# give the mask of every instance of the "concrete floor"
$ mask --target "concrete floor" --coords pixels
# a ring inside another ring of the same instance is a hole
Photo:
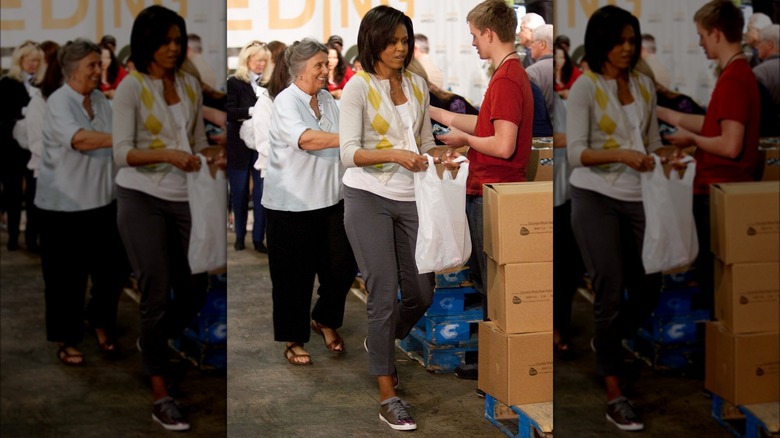
[[[629,433],[619,430],[605,419],[605,395],[602,382],[595,373],[595,357],[589,345],[593,332],[592,304],[577,293],[574,300],[572,321],[575,356],[569,360],[555,359],[554,398],[555,437],[575,437],[579,438],[625,436]],[[637,363],[635,369],[639,375],[638,381],[633,385],[633,391],[627,394],[638,409],[639,414],[645,423],[645,430],[637,435],[645,437],[731,437],[710,415],[711,399],[704,393],[702,376],[694,377],[667,372],[656,372],[643,363]]]
[[[119,306],[118,325],[119,342],[124,355],[120,359],[108,361],[99,355],[96,340],[88,334],[80,346],[87,363],[85,367],[65,367],[57,360],[55,344],[47,342],[45,334],[43,283],[39,257],[22,250],[8,252],[6,248],[7,234],[2,232],[0,255],[0,437],[100,437],[115,436],[130,437],[171,436],[151,418],[151,388],[141,374],[140,354],[134,346],[139,334],[138,304],[123,293]],[[182,362],[185,377],[174,395],[188,411],[192,428],[187,437],[218,437],[226,435],[226,376],[202,374],[186,362]]]
[[[367,355],[362,345],[366,332],[366,306],[351,292],[347,300],[344,326],[339,331],[346,343],[346,353],[337,356],[327,350],[320,337],[314,333],[306,348],[312,356],[313,366],[291,366],[283,356],[284,344],[273,341],[271,286],[266,257],[249,248],[236,252],[229,243],[228,268],[230,277],[228,289],[229,302],[228,321],[229,325],[228,422],[228,437],[331,437],[400,436],[378,418],[378,394],[375,379],[367,374]],[[505,437],[501,432],[484,418],[484,400],[475,395],[476,381],[460,380],[452,374],[432,374],[397,349],[396,361],[401,381],[399,395],[412,404],[414,417],[418,424],[417,437]]]

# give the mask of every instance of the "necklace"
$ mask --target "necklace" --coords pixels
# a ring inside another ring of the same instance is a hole
[[[395,89],[392,88],[392,83],[390,83],[390,94],[392,95],[397,93],[402,90],[402,87],[400,85],[399,88]],[[401,75],[399,72],[398,77],[399,84],[401,84]]]
[[[496,68],[495,71],[497,71],[508,57],[512,55],[517,53],[516,51],[512,51],[505,56],[504,57],[500,62]]]
[[[726,68],[737,56],[742,55],[743,55],[743,52],[740,50],[729,58],[729,59],[722,68],[721,71],[725,70]]]

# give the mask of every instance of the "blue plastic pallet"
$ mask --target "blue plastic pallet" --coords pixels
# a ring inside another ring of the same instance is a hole
[[[703,342],[697,342],[681,344],[663,344],[652,341],[646,331],[640,330],[638,335],[628,341],[628,349],[638,357],[643,360],[656,371],[683,371],[697,373],[704,370],[704,347]]]
[[[709,310],[698,310],[689,313],[677,315],[666,315],[653,313],[648,319],[641,330],[643,330],[645,335],[654,342],[667,345],[672,344],[688,343],[702,341],[704,337],[704,332],[703,323],[711,319],[711,314]]]
[[[523,406],[507,406],[503,404],[490,395],[486,394],[485,401],[485,418],[492,423],[508,436],[514,438],[533,438],[539,436],[552,436],[552,427],[553,409],[552,402],[527,405],[528,408],[533,408],[537,415],[530,415],[523,410]],[[498,418],[497,409],[506,414],[512,412],[512,418],[508,419]],[[538,415],[544,418],[533,418]]]
[[[226,345],[216,345],[218,346],[209,345],[198,342],[186,334],[174,340],[172,347],[184,358],[191,362],[202,371],[209,372],[221,372],[226,370],[227,366],[227,352]]]
[[[410,335],[398,342],[397,346],[408,356],[422,365],[426,370],[434,372],[454,372],[456,367],[464,362],[466,352],[477,352],[478,342],[476,339],[462,342],[456,345],[439,345],[431,343],[425,339],[425,333],[418,327],[414,327]]]
[[[717,422],[732,434],[737,437],[744,438],[755,438],[777,436],[780,431],[780,402],[758,404],[754,405],[734,406],[713,393],[712,398],[712,408],[711,415]],[[734,419],[726,418],[725,411],[733,412],[737,409],[743,418]]]
[[[699,287],[693,287],[689,288],[684,288],[666,289],[661,292],[659,299],[659,303],[653,313],[657,315],[678,315],[687,314],[695,310],[697,305],[694,301],[698,299],[700,292]]]
[[[422,330],[425,340],[437,345],[456,344],[470,340],[478,334],[478,323],[483,320],[483,310],[481,305],[471,307],[458,315],[450,315],[428,316],[427,314],[421,318],[417,325]]]
[[[473,287],[462,287],[460,288],[436,288],[434,292],[432,304],[425,314],[429,316],[438,315],[458,315],[464,312],[466,304],[466,295],[478,293]]]
[[[457,288],[469,286],[469,287],[473,285],[470,278],[470,269],[467,265],[461,268],[449,270],[442,272],[437,272],[435,276],[435,283],[437,288]]]

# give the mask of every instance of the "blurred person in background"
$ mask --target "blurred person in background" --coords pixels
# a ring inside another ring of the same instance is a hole
[[[766,14],[758,12],[751,15],[747,21],[746,31],[744,34],[744,40],[750,51],[749,63],[751,68],[759,65],[762,61],[758,53],[758,45],[760,41],[760,32],[763,28],[772,24],[771,19]]]
[[[251,119],[256,101],[261,89],[265,68],[270,58],[270,53],[265,43],[258,41],[251,41],[240,50],[238,67],[234,75],[227,79],[227,128],[228,132],[227,153],[227,172],[230,194],[230,205],[233,210],[235,239],[234,250],[239,251],[245,248],[250,190],[250,177],[252,182],[253,221],[252,240],[255,250],[261,253],[267,253],[267,248],[263,242],[265,231],[265,214],[261,206],[263,183],[259,171],[254,168],[258,153],[252,148],[248,147],[240,137],[241,124]]]
[[[429,54],[429,41],[426,35],[419,33],[414,36],[415,40],[415,44],[414,57],[422,66],[428,77],[428,82],[434,84],[440,89],[444,88],[444,76],[441,70],[433,62]]]
[[[534,13],[526,13],[520,20],[520,29],[517,35],[520,45],[525,48],[525,55],[522,61],[523,67],[527,69],[529,67],[535,62],[532,55],[530,46],[533,41],[533,31],[538,27],[546,24],[544,18],[538,14]]]
[[[43,53],[34,41],[26,41],[14,50],[11,59],[11,64],[8,74],[0,79],[0,93],[3,97],[3,103],[0,107],[0,143],[3,154],[2,164],[0,164],[0,181],[2,185],[2,205],[5,211],[9,238],[7,245],[9,252],[19,249],[19,239],[23,204],[29,206],[33,205],[35,183],[32,171],[26,168],[31,156],[29,151],[21,147],[13,135],[14,128],[17,122],[25,117],[34,82],[39,79]],[[33,217],[33,224],[27,223],[25,241],[28,251],[38,252],[37,232]],[[32,189],[25,193],[25,186]]]
[[[127,74],[126,70],[119,63],[110,45],[101,46],[101,80],[100,89],[108,99],[112,99],[115,91],[119,84]]]
[[[328,46],[328,78],[327,89],[336,100],[340,99],[342,91],[347,82],[355,75],[352,69],[348,66],[339,50],[337,45]]]
[[[571,59],[568,53],[567,46],[562,43],[555,44],[554,59],[554,91],[564,100],[568,98],[569,91],[574,83],[580,77],[580,70]]]

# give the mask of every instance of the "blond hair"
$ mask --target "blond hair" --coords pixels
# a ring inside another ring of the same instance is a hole
[[[235,77],[245,82],[249,83],[251,80],[248,65],[249,60],[259,54],[268,62],[270,60],[271,54],[264,43],[259,41],[253,40],[246,44],[241,50],[239,54],[238,66],[235,73]]]
[[[30,55],[38,56],[41,66],[44,62],[44,54],[36,42],[28,40],[23,43],[15,49],[12,55],[12,60],[8,75],[11,78],[22,83],[24,79],[23,79],[21,63],[24,58]],[[38,83],[43,77],[45,70],[39,67],[35,74],[33,83]]]

